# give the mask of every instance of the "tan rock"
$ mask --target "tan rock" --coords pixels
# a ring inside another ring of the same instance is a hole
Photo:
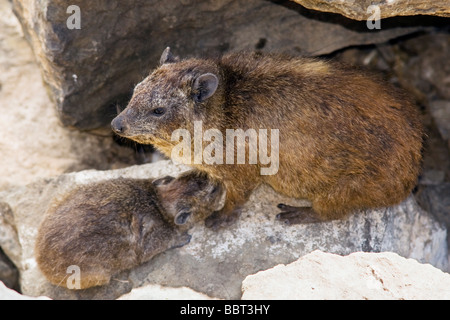
[[[448,0],[438,0],[434,1],[424,0],[391,0],[375,2],[371,0],[292,0],[307,8],[320,11],[337,13],[356,20],[365,20],[372,16],[373,12],[368,12],[369,6],[376,4],[380,9],[380,19],[391,17],[398,16],[430,15],[446,17],[450,17],[450,5]]]

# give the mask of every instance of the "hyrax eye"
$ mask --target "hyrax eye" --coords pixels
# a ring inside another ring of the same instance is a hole
[[[175,224],[180,225],[182,225],[186,223],[191,214],[191,212],[187,211],[183,211],[176,215],[175,220]]]
[[[166,111],[166,109],[161,107],[153,109],[152,113],[157,116],[159,116],[163,115]]]

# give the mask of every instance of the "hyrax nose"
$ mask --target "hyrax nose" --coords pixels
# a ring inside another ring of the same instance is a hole
[[[128,125],[125,120],[124,117],[120,116],[118,116],[112,120],[111,125],[112,130],[117,134],[122,134],[126,132],[128,128]]]

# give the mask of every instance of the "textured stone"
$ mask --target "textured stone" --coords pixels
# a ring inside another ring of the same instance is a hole
[[[380,18],[384,19],[385,18],[399,16],[428,15],[446,17],[450,17],[450,6],[448,0],[437,0],[433,1],[425,0],[390,0],[374,2],[373,0],[292,0],[310,9],[327,12],[331,12],[340,14],[352,19],[361,20],[365,20],[372,15],[373,12],[368,13],[369,6],[376,5],[380,8]]]
[[[420,189],[417,196],[418,202],[425,210],[435,217],[437,221],[441,223],[448,230],[450,227],[450,182],[434,185],[429,185],[424,188]],[[450,235],[447,233],[447,244],[450,248]]]
[[[310,299],[361,299],[368,300],[377,299],[421,300],[450,299],[450,274],[441,271],[428,264],[421,264],[412,259],[406,259],[394,253],[389,252],[377,253],[367,253],[357,252],[344,257],[319,251],[315,251],[288,265],[279,265],[272,268],[247,277],[242,283],[243,299],[283,299],[287,300]]]
[[[14,264],[11,262],[9,258],[5,255],[1,249],[0,250],[0,281],[2,281],[7,287],[11,288],[18,289],[19,285],[18,284],[18,271]]]
[[[123,176],[133,178],[155,178],[170,174],[174,176],[188,169],[168,161],[160,161],[156,163],[108,171],[85,171],[63,175],[57,178],[41,180],[29,185],[0,192],[0,202],[7,203],[14,216],[13,222],[18,237],[17,254],[11,246],[8,254],[20,258],[17,264],[20,272],[21,291],[28,295],[36,296],[43,295],[58,299],[114,299],[135,288],[150,284],[156,284],[168,287],[187,287],[214,298],[237,299],[241,297],[241,282],[246,276],[279,264],[287,264],[316,249],[339,254],[347,254],[357,251],[366,251],[370,252],[391,251],[406,257],[429,263],[443,269],[448,267],[446,239],[446,231],[415,203],[411,196],[398,206],[357,213],[343,220],[314,224],[286,226],[275,220],[275,216],[279,211],[275,204],[306,205],[305,201],[293,199],[278,194],[266,185],[258,188],[244,207],[240,218],[234,225],[215,232],[200,224],[193,227],[190,231],[192,238],[190,243],[184,247],[170,250],[156,256],[151,260],[133,269],[116,275],[109,285],[76,291],[53,286],[41,275],[34,258],[34,242],[39,224],[52,198],[61,196],[77,185]],[[6,222],[0,224],[0,234],[5,230],[11,230],[12,226]]]
[[[392,49],[397,52],[392,56],[395,63],[394,69],[398,75],[403,86],[409,89],[419,97],[421,96],[430,102],[434,100],[445,100],[450,101],[450,65],[446,62],[450,54],[450,34],[444,30],[422,35],[405,40],[399,43]]]
[[[435,121],[437,127],[442,137],[446,141],[450,141],[450,101],[442,100],[438,100],[430,102],[430,108],[431,114]],[[450,86],[450,77],[449,79],[449,88]]]

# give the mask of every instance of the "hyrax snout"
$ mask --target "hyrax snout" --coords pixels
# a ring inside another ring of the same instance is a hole
[[[190,235],[186,232],[201,217],[207,216],[216,209],[222,192],[220,186],[203,175],[186,173],[179,178],[167,177],[151,181],[140,179],[119,178],[79,187],[72,191],[63,199],[58,199],[51,204],[39,229],[35,249],[37,262],[40,269],[50,282],[56,285],[67,287],[67,280],[72,273],[67,269],[72,266],[79,268],[80,273],[79,282],[75,289],[83,289],[108,283],[113,275],[121,271],[132,268],[149,260],[159,253],[171,248],[182,246],[190,242]]]

